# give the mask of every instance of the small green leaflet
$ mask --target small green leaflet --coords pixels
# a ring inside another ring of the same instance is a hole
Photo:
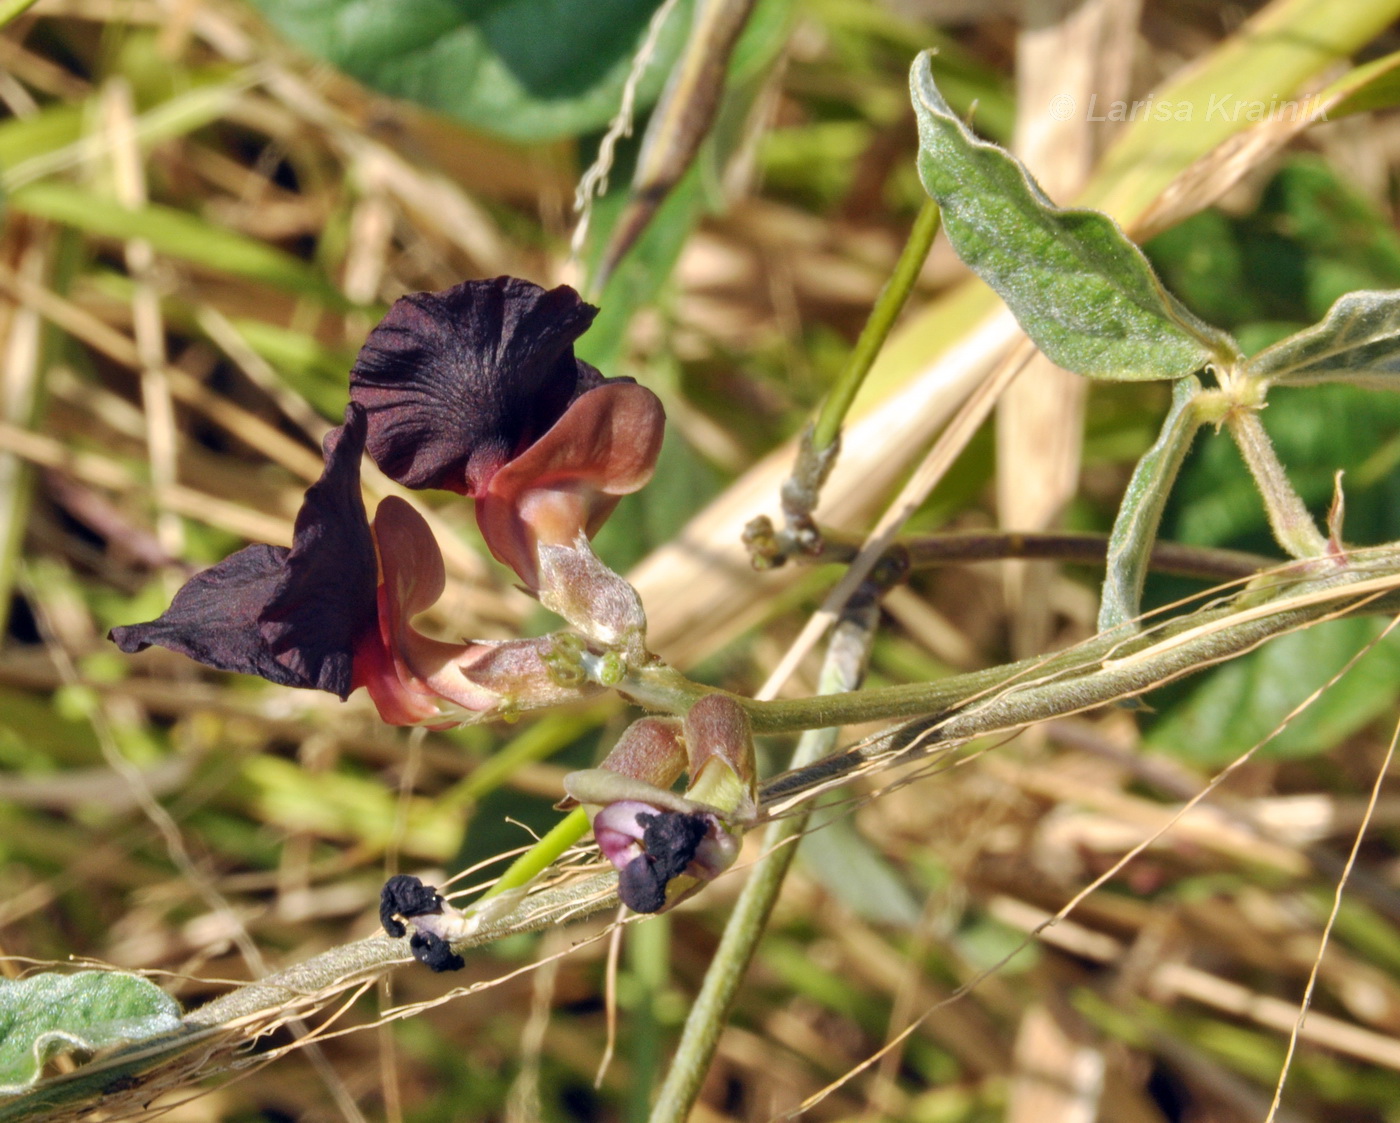
[[[1162,287],[1143,254],[1105,213],[1058,208],[1045,195],[1020,162],[998,146],[975,137],[952,111],[933,82],[930,51],[918,57],[911,72],[911,90],[920,132],[919,172],[926,190],[942,207],[944,228],[960,258],[1003,298],[1027,335],[1056,364],[1087,377],[1126,381],[1179,378],[1199,371],[1211,362],[1226,367],[1237,360],[1239,350],[1228,335],[1201,322]]]
[[[1321,322],[1260,352],[1247,361],[1246,372],[1270,384],[1296,386],[1332,382],[1346,382],[1373,389],[1400,390],[1400,292],[1353,292],[1338,299]]]
[[[0,980],[0,1095],[14,1095],[25,1091],[38,1080],[46,1063],[60,1055],[73,1052],[89,1053],[177,1033],[182,1029],[181,1012],[176,1001],[143,977],[116,971],[84,971],[72,974],[42,973],[18,980]]]

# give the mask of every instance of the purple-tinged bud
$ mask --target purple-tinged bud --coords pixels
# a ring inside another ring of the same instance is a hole
[[[620,871],[644,852],[641,843],[645,830],[644,820],[655,815],[658,809],[650,804],[633,800],[624,800],[604,806],[594,815],[592,823],[595,839],[605,858]]]
[[[734,820],[747,821],[754,817],[757,805],[756,766],[752,733],[748,716],[738,701],[724,694],[709,694],[696,701],[684,718],[684,735],[688,756],[689,783],[686,795],[694,800],[712,806]]]

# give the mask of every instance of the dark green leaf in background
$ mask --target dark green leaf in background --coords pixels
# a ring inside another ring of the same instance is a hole
[[[483,130],[518,141],[544,141],[600,129],[615,115],[631,62],[660,0],[257,0],[269,20],[293,42],[380,91],[417,102]],[[691,0],[681,0],[667,21],[654,58],[638,89],[640,109],[657,98],[691,22]]]
[[[1144,247],[1165,284],[1199,316],[1236,334],[1246,344],[1251,340],[1274,341],[1319,320],[1347,292],[1400,288],[1400,237],[1375,205],[1318,158],[1302,155],[1286,163],[1264,187],[1255,210],[1241,216],[1216,209],[1207,210],[1156,237]]]
[[[1252,655],[1219,668],[1151,729],[1147,742],[1153,747],[1210,769],[1224,765],[1266,738],[1291,711],[1319,689],[1387,625],[1385,620],[1357,618],[1332,621],[1273,641]],[[1311,756],[1325,751],[1372,721],[1393,710],[1400,692],[1400,634],[1392,632],[1313,702],[1264,750],[1268,756]]]

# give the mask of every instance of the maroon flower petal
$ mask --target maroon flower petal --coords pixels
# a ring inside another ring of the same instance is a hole
[[[261,633],[277,659],[315,687],[346,697],[352,688],[352,662],[356,640],[377,624],[376,592],[377,570],[375,550],[360,489],[360,461],[364,449],[367,424],[364,410],[352,402],[346,409],[344,426],[331,431],[324,440],[325,469],[321,478],[308,489],[295,523],[292,549],[286,560],[285,578],[261,617]]]
[[[597,312],[566,285],[549,291],[518,278],[501,277],[491,280],[469,281],[439,293],[416,293],[400,299],[368,337],[351,372],[351,397],[369,411],[369,452],[382,469],[397,481],[411,488],[437,487],[477,496],[500,467],[551,427],[579,393],[603,382],[597,370],[574,358],[572,344],[589,326]]]
[[[610,380],[578,397],[550,430],[498,471],[477,503],[477,522],[494,557],[513,568],[532,589],[538,587],[537,542],[571,546],[580,532],[593,536],[624,495],[638,490],[650,480],[663,440],[665,416],[659,398],[651,391],[630,381]]]
[[[296,521],[292,548],[251,545],[189,580],[176,595],[169,609],[155,621],[112,629],[111,637],[124,652],[137,652],[155,643],[217,669],[258,675],[279,684],[325,690],[345,698],[352,688],[352,662],[356,644],[376,625],[376,565],[374,549],[359,491],[359,461],[364,445],[366,424],[363,410],[353,404],[347,409],[345,425],[329,433],[325,442],[326,469],[308,491]]]
[[[260,633],[259,618],[284,579],[287,548],[256,544],[244,548],[218,564],[192,577],[176,594],[169,608],[156,621],[113,628],[109,636],[125,653],[136,653],[153,645],[162,646],[216,669],[256,675],[282,685],[304,687],[313,685],[293,669],[278,662]]]
[[[402,716],[413,715],[412,723],[426,722],[443,717],[443,703],[474,712],[487,711],[499,703],[499,694],[469,683],[461,669],[484,657],[491,648],[478,644],[451,644],[424,636],[411,626],[410,619],[433,606],[446,588],[445,568],[439,548],[424,517],[402,499],[392,496],[383,499],[376,512],[374,526],[383,578],[378,595],[378,632],[391,673],[363,679],[386,722],[407,725]]]

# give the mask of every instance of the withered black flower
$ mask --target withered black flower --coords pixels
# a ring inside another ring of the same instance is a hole
[[[381,891],[380,908],[381,925],[389,936],[400,939],[408,932],[403,919],[423,921],[443,916],[446,902],[435,888],[410,875],[397,875],[386,882]],[[429,928],[416,928],[409,938],[410,951],[418,961],[436,972],[456,971],[466,966],[463,958],[453,952],[449,941]]]
[[[637,824],[642,828],[642,852],[631,859],[619,872],[619,898],[632,910],[641,913],[658,913],[666,903],[666,888],[670,881],[684,873],[696,857],[702,842],[711,829],[711,820],[701,813],[661,811],[653,814],[641,813],[635,816]]]
[[[168,610],[155,621],[113,628],[109,636],[124,652],[133,653],[158,644],[218,669],[257,675],[283,685],[320,689],[346,698],[353,687],[352,657],[358,641],[377,630],[375,549],[359,488],[359,464],[366,438],[365,411],[352,403],[347,409],[343,425],[331,431],[324,441],[325,467],[322,477],[309,488],[295,523],[292,548],[253,544],[192,578],[176,595]]]

